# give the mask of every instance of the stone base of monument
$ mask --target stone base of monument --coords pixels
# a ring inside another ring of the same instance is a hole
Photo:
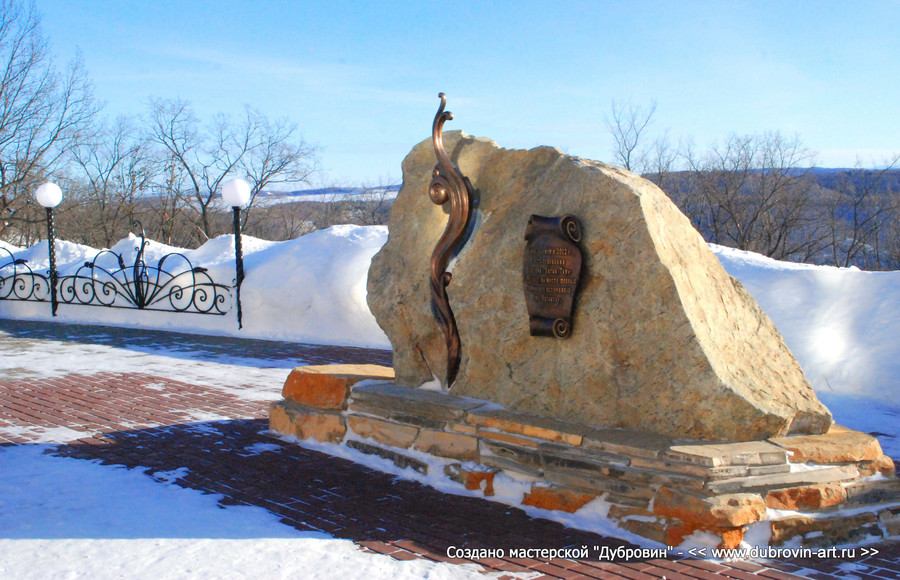
[[[496,473],[505,472],[533,483],[520,502],[525,505],[574,513],[598,497],[609,505],[608,518],[621,528],[667,546],[677,546],[697,531],[716,535],[725,549],[739,546],[750,526],[768,526],[770,546],[795,545],[818,547],[856,543],[869,539],[900,536],[900,484],[892,460],[884,455],[876,438],[835,425],[826,434],[786,437],[738,443],[674,440],[644,432],[600,428],[506,410],[493,403],[428,390],[394,386],[392,369],[370,365],[332,365],[296,368],[283,386],[284,400],[271,405],[270,428],[277,433],[343,445],[391,460],[400,467],[426,472],[430,465],[420,459],[423,453],[444,460],[444,477],[491,497]]]

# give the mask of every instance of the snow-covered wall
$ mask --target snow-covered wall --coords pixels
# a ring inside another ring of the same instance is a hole
[[[48,302],[28,302],[0,300],[0,317],[147,328],[194,333],[238,336],[248,338],[384,348],[391,347],[366,305],[366,280],[370,260],[386,241],[388,229],[383,226],[365,227],[341,225],[283,242],[271,242],[243,236],[245,278],[241,290],[243,329],[238,328],[233,297],[222,306],[225,316],[60,304],[54,320]],[[153,265],[164,255],[174,252],[183,253],[194,266],[203,266],[215,282],[231,286],[235,279],[234,244],[233,235],[214,238],[196,250],[185,250],[150,241],[145,253],[145,262]],[[99,250],[65,241],[57,241],[56,248],[58,269],[61,276],[71,275]],[[36,272],[48,273],[48,244],[44,241],[26,249],[5,246]],[[122,254],[127,265],[132,263],[141,239],[131,235],[110,249]]]

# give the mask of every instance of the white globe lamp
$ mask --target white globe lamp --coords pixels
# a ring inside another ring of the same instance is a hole
[[[251,192],[249,184],[244,180],[237,178],[229,181],[224,184],[222,188],[222,196],[223,200],[228,206],[235,207],[242,207],[250,200]]]
[[[59,205],[62,200],[62,192],[59,186],[52,182],[48,182],[39,186],[35,193],[35,197],[39,204],[46,208],[53,208]]]

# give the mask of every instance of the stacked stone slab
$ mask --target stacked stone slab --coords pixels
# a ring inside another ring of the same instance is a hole
[[[722,443],[677,439],[637,431],[603,428],[502,409],[487,401],[398,386],[390,382],[391,369],[368,366],[335,365],[295,368],[285,383],[283,401],[273,404],[269,424],[274,432],[343,445],[391,460],[397,466],[428,473],[421,452],[445,460],[445,477],[490,498],[496,473],[504,471],[533,476],[536,482],[522,500],[523,505],[574,512],[598,498],[610,504],[609,518],[621,528],[668,546],[676,546],[697,530],[717,535],[723,547],[737,547],[750,525],[769,525],[773,547],[797,539],[809,547],[853,543],[871,537],[900,536],[900,484],[892,464],[874,437],[837,426],[822,435],[777,437],[751,442]]]

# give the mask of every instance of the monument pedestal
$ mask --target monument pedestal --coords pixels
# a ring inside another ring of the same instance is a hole
[[[722,547],[738,547],[752,527],[754,541],[777,546],[790,542],[819,547],[899,534],[900,488],[893,465],[873,437],[837,427],[774,325],[738,281],[727,274],[698,232],[659,187],[625,170],[568,155],[556,149],[506,150],[491,141],[441,129],[449,118],[443,94],[429,139],[415,146],[403,162],[403,185],[391,210],[388,241],[372,260],[367,281],[367,304],[393,346],[393,369],[312,367],[295,369],[284,387],[285,400],[271,407],[272,431],[344,445],[423,473],[440,465],[440,475],[488,496],[509,483],[521,505],[571,512],[597,508],[621,528],[674,548],[696,533],[714,534]],[[454,394],[415,388],[439,382]]]
[[[806,547],[821,547],[859,542],[870,537],[900,537],[900,484],[893,465],[874,437],[835,425],[823,435],[790,436],[735,443],[677,440],[641,431],[602,428],[503,409],[493,402],[392,385],[390,368],[362,365],[333,365],[295,368],[284,385],[284,399],[271,407],[270,428],[278,433],[342,445],[391,460],[395,465],[427,473],[430,462],[421,461],[422,453],[444,461],[444,476],[464,487],[492,497],[494,477],[503,471],[532,485],[520,502],[524,505],[574,513],[596,499],[608,504],[608,518],[621,528],[667,546],[678,546],[695,531],[717,535],[723,548],[738,547],[750,526],[768,526],[770,546],[800,541]]]

